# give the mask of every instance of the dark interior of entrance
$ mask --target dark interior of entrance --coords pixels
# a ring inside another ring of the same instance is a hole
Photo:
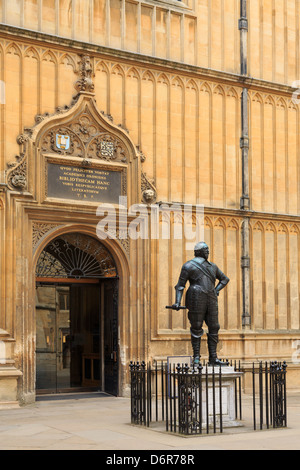
[[[82,266],[72,266],[72,272],[77,274],[72,277],[59,269],[58,260],[63,265],[66,258],[66,249],[70,250],[68,259],[74,259],[74,239],[70,249],[70,239],[66,245],[60,238],[58,246],[59,252],[49,248],[41,257],[37,272],[36,297],[36,387],[37,393],[59,393],[79,391],[100,390],[114,395],[118,394],[118,346],[117,341],[118,279],[110,269],[109,276],[105,276],[105,269],[100,273],[95,271],[95,277],[83,275]],[[86,245],[81,243],[77,255],[81,260],[88,250]],[[89,261],[89,265],[95,261],[94,255]],[[52,263],[55,267],[55,271],[48,265]],[[46,270],[50,275],[45,277]]]

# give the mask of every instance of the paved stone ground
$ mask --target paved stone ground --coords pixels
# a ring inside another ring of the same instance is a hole
[[[33,405],[10,410],[0,410],[0,450],[105,450],[110,451],[127,450],[131,451],[140,450],[164,450],[170,452],[178,450],[186,451],[193,450],[300,450],[300,393],[288,394],[288,427],[283,429],[270,429],[254,431],[251,424],[252,405],[249,398],[245,397],[243,403],[243,419],[244,427],[232,430],[225,430],[224,434],[212,434],[199,436],[183,437],[165,432],[164,428],[156,425],[149,428],[130,425],[130,400],[126,398],[118,398],[103,394],[90,397],[82,396],[38,401]]]

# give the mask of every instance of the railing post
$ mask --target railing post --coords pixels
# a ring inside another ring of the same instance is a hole
[[[219,372],[219,406],[220,424],[220,433],[223,433],[223,418],[222,413],[223,415],[222,404],[222,370],[220,365]]]
[[[268,365],[266,361],[265,363],[265,389],[266,407],[266,424],[268,430],[269,428],[269,400],[268,383]]]
[[[262,362],[260,362],[259,367],[259,397],[260,415],[260,429],[264,428],[263,427],[263,393],[262,374]]]
[[[185,390],[185,413],[186,411],[185,418],[185,434],[189,435],[188,434],[188,424],[189,406],[189,395],[188,386],[187,381],[188,383],[187,371],[188,373],[187,367],[184,367],[184,372]]]
[[[180,365],[178,362],[176,369],[177,378],[178,402],[177,404],[178,408],[178,424],[179,434],[181,431],[181,424],[182,420],[181,409],[180,403],[181,404],[180,394],[181,390],[181,373],[180,375],[181,369]]]
[[[242,420],[242,399],[241,382],[241,377],[240,375],[238,379],[239,383],[239,404],[240,412],[239,419]],[[239,372],[241,371],[240,360],[239,362]]]
[[[215,390],[215,369],[213,365],[212,367],[212,382],[213,400],[213,428],[215,434],[216,432],[216,415]]]
[[[253,362],[252,369],[252,384],[253,402],[253,420],[254,430],[256,430],[256,414],[255,405],[256,407],[255,400],[255,366]]]
[[[170,369],[168,370],[169,376],[168,382],[169,390],[170,408],[170,430],[172,433],[173,429],[173,402],[172,383],[173,376],[171,366],[170,364]]]
[[[134,366],[132,361],[131,361],[129,366],[130,372],[131,391],[131,422],[133,425],[134,421],[134,381],[133,370]]]
[[[199,414],[200,430],[200,434],[202,434],[202,420],[203,416],[202,409],[202,370],[203,368],[201,364],[200,363],[198,367],[199,379]]]
[[[156,417],[156,421],[158,421],[158,372],[157,361],[155,361],[155,405]]]
[[[141,421],[142,419],[144,425],[146,426],[146,382],[145,365],[144,361],[142,361],[141,366],[141,372],[140,376],[141,382],[141,402],[142,406],[141,411]]]
[[[283,366],[284,382],[284,409],[285,423],[285,427],[287,427],[287,402],[286,385],[286,381],[287,371],[286,373],[287,365],[285,361],[284,360],[282,368]]]
[[[161,398],[162,406],[162,421],[164,421],[164,404],[165,406],[164,399],[164,373],[163,360],[161,363],[161,394],[162,400]]]
[[[273,398],[274,400],[273,393],[273,375],[272,368],[272,364],[270,361],[269,372],[269,379],[270,397],[270,422],[273,426]]]
[[[174,424],[174,432],[176,432],[176,380],[175,367],[175,363],[173,366],[173,406]]]
[[[168,414],[168,370],[166,366],[165,371],[165,387],[166,405],[166,410],[165,408],[166,414],[166,431],[170,430],[169,429]]]
[[[146,387],[147,385],[147,427],[149,427],[152,420],[152,389],[151,384],[152,372],[150,363],[149,361],[147,371],[145,371],[145,377],[147,382]]]
[[[209,434],[209,406],[208,399],[209,401],[208,386],[208,367],[206,363],[206,433]]]

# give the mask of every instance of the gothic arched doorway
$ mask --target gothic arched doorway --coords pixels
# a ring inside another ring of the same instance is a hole
[[[79,233],[68,233],[56,237],[43,250],[38,260],[36,270],[36,393],[57,393],[73,391],[100,390],[116,395],[118,394],[118,273],[113,257],[104,245],[92,237]]]

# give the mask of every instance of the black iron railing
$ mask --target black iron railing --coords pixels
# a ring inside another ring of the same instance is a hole
[[[287,411],[286,388],[286,376],[287,366],[286,362],[281,363],[276,361],[269,364],[260,362],[258,367],[252,366],[252,386],[253,408],[253,425],[254,429],[263,429],[264,424],[268,429],[272,426],[273,428],[286,427],[287,425]]]
[[[271,362],[265,363],[242,364],[236,362],[229,364],[230,368],[201,366],[190,367],[186,364],[169,365],[163,362],[151,364],[135,362],[130,362],[131,390],[131,423],[147,426],[154,422],[164,423],[166,431],[187,435],[196,434],[223,432],[225,426],[237,426],[242,420],[242,379],[245,384],[245,375],[252,375],[252,424],[254,429],[287,427],[286,388],[286,363]],[[228,381],[229,376],[233,385],[230,393],[234,395],[231,404],[231,412],[228,411],[229,404],[227,399]]]

